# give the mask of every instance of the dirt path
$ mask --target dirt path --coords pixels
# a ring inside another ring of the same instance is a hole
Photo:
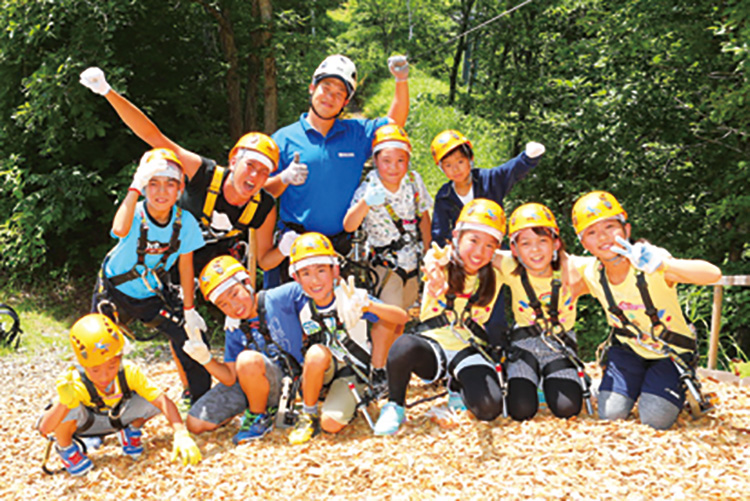
[[[553,418],[545,408],[533,421],[518,423],[502,418],[486,425],[464,416],[456,428],[443,429],[423,416],[432,404],[445,404],[440,400],[407,411],[408,423],[394,438],[374,438],[360,416],[340,436],[320,435],[304,446],[288,446],[285,431],[275,430],[259,442],[238,447],[231,445],[237,422],[213,434],[197,437],[205,459],[199,465],[186,468],[170,462],[171,432],[161,416],[146,424],[144,436],[146,452],[137,463],[122,456],[113,436],[106,440],[104,447],[89,454],[96,468],[84,478],[75,479],[66,475],[46,476],[40,469],[44,441],[32,428],[37,413],[54,393],[54,376],[65,367],[60,353],[50,352],[29,362],[23,354],[0,359],[0,403],[3,479],[0,485],[1,499],[131,499],[192,500],[254,498],[335,499],[522,499],[746,499],[750,488],[750,436],[746,430],[750,427],[750,389],[706,381],[707,389],[718,392],[722,405],[712,416],[694,422],[684,413],[673,430],[658,432],[630,420],[611,424],[585,416],[567,422]],[[173,398],[178,394],[177,379],[169,363],[160,359],[141,360],[149,373]],[[409,399],[434,391],[430,387],[410,389]],[[50,466],[60,466],[55,457]]]

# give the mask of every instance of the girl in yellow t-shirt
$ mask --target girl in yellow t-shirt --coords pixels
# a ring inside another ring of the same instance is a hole
[[[684,404],[685,392],[675,365],[651,335],[652,330],[688,364],[693,361],[696,351],[695,336],[687,325],[681,311],[675,287],[676,283],[711,284],[722,278],[717,267],[703,260],[674,258],[665,250],[645,242],[630,243],[631,225],[627,221],[627,214],[615,197],[603,190],[586,194],[577,200],[572,210],[573,226],[583,246],[594,257],[577,260],[575,268],[581,276],[583,288],[595,296],[607,312],[608,324],[613,327],[612,344],[607,353],[607,362],[598,396],[599,418],[610,420],[627,418],[637,400],[641,422],[657,429],[668,429],[673,425]]]
[[[479,420],[492,421],[503,411],[503,392],[495,367],[491,345],[496,344],[497,329],[492,328],[494,312],[504,306],[496,303],[501,284],[498,276],[499,272],[492,267],[492,256],[501,243],[506,228],[504,210],[495,202],[484,199],[475,199],[467,204],[459,215],[453,235],[453,249],[433,251],[430,264],[425,260],[426,273],[447,286],[433,295],[428,283],[422,303],[420,333],[415,335],[403,335],[396,340],[389,351],[386,367],[389,390],[389,400],[383,407],[374,429],[375,435],[390,435],[396,433],[405,419],[405,401],[407,387],[412,373],[427,381],[435,381],[449,376],[455,396]]]
[[[575,333],[572,329],[575,323],[577,296],[562,280],[561,259],[564,249],[555,218],[546,206],[536,203],[528,203],[517,208],[511,215],[509,227],[510,251],[498,251],[494,260],[495,267],[500,270],[502,281],[510,287],[515,324],[510,332],[510,349],[507,368],[508,384],[508,412],[513,419],[520,421],[532,418],[538,410],[537,388],[541,380],[545,399],[552,413],[557,417],[568,418],[580,412],[584,396],[588,389],[580,362],[575,355],[577,348]]]

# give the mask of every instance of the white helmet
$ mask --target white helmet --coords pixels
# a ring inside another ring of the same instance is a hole
[[[317,68],[313,75],[313,85],[316,86],[322,80],[326,78],[332,77],[340,79],[345,85],[347,89],[347,99],[352,98],[357,86],[357,74],[355,65],[348,57],[341,55],[333,55],[327,57]]]

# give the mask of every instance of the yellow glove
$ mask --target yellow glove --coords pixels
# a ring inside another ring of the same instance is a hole
[[[58,395],[59,402],[70,409],[75,408],[78,404],[78,400],[76,396],[75,386],[76,382],[76,370],[71,367],[70,369],[59,376],[56,381],[56,388]]]
[[[200,450],[186,429],[181,429],[174,432],[173,450],[171,460],[174,462],[181,458],[183,465],[189,464],[194,465],[201,461],[202,457]]]

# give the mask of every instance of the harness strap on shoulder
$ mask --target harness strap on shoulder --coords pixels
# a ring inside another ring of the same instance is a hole
[[[224,178],[225,168],[215,164],[211,180],[204,203],[202,212],[201,221],[205,227],[209,228],[212,217],[212,215],[216,202],[217,198],[220,193],[222,184]]]
[[[97,391],[92,381],[88,377],[85,372],[85,371],[79,368],[78,369],[81,380],[88,392],[91,402],[96,408],[100,412],[104,410],[106,407],[103,400]]]

